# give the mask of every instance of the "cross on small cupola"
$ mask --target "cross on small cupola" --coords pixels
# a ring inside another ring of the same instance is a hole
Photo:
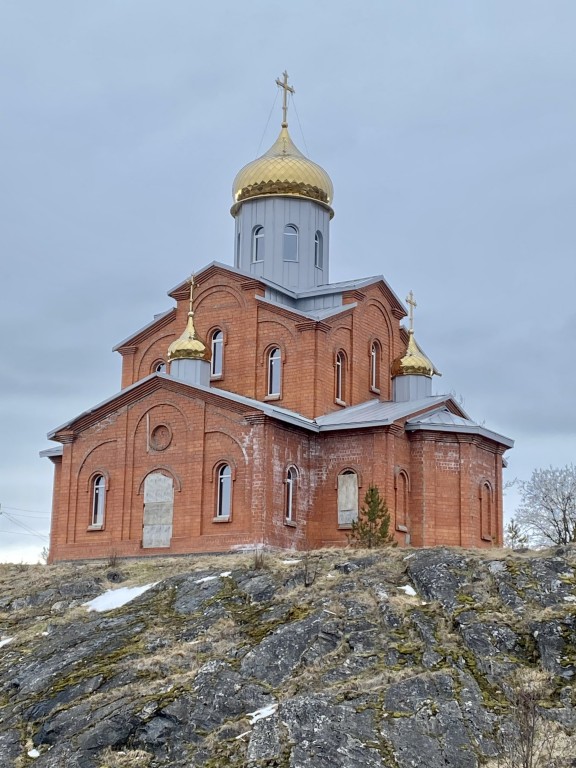
[[[414,328],[414,309],[417,305],[412,291],[412,289],[406,298],[406,302],[409,306],[409,323],[410,325],[409,330],[413,332]]]
[[[287,118],[287,104],[288,92],[294,95],[295,90],[292,86],[288,85],[288,75],[287,71],[284,71],[283,76],[283,81],[277,78],[275,82],[279,87],[283,89],[283,118],[282,127],[288,127]]]

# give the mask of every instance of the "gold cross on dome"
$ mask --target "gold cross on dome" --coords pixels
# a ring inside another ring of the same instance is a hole
[[[293,87],[288,85],[288,72],[284,70],[282,82],[278,77],[275,81],[277,85],[283,89],[283,119],[282,126],[287,128],[287,100],[288,92],[294,94],[295,90]]]
[[[409,306],[409,315],[410,331],[413,331],[414,325],[414,309],[417,305],[416,300],[415,302],[414,297],[412,289],[406,298],[406,302]]]
[[[193,303],[194,291],[195,287],[194,274],[192,274],[190,278],[190,292],[189,309],[189,313],[193,315]]]

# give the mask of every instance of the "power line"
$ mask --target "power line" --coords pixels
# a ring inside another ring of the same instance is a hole
[[[41,534],[33,533],[29,533],[22,531],[9,531],[1,529],[0,528],[0,533],[2,533],[10,535],[19,535],[17,536],[28,535],[38,537],[43,539],[48,540],[49,537]]]
[[[17,512],[31,513],[31,514],[44,516],[48,514],[50,513],[48,512],[41,512],[37,510],[32,510],[20,508],[12,508],[14,507],[4,505],[1,509],[6,509]]]
[[[15,518],[14,516],[0,508],[0,515],[3,515],[7,520],[21,528],[29,534],[29,535],[33,535],[43,539],[48,540],[48,535],[40,533],[24,523]]]

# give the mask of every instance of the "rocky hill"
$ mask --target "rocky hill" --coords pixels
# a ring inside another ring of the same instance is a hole
[[[50,768],[153,768],[162,766],[280,768],[381,768],[576,765],[576,549],[563,547],[543,553],[473,552],[443,548],[427,550],[325,551],[304,556],[266,553],[49,566],[0,566],[0,766]],[[520,762],[527,746],[540,751],[540,762]]]

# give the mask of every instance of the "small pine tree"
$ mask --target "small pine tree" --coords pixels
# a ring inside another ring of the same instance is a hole
[[[526,547],[529,545],[529,538],[518,524],[513,517],[505,527],[504,532],[504,545],[511,549]]]
[[[370,485],[364,497],[364,504],[360,511],[358,520],[352,522],[352,529],[349,539],[352,544],[361,547],[374,548],[388,546],[396,546],[397,543],[390,531],[390,514],[385,500],[381,497],[377,486]]]

